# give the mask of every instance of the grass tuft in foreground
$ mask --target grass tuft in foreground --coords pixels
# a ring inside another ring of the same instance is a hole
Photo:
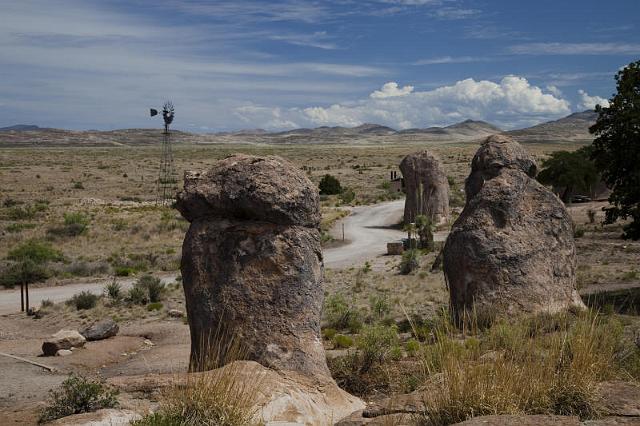
[[[423,354],[427,379],[424,403],[426,408],[420,420],[422,425],[437,425],[457,423],[475,416],[505,414],[543,414],[574,415],[584,419],[599,417],[599,404],[596,389],[598,383],[623,373],[619,360],[623,327],[615,318],[585,312],[576,314],[547,315],[514,323],[498,322],[485,331],[473,333],[471,337],[457,335],[453,332],[435,330],[435,344],[424,346]]]

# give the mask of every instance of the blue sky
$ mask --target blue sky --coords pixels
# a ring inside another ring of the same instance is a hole
[[[613,76],[620,67],[640,58],[640,0],[547,0],[525,1],[501,0],[288,0],[284,1],[72,0],[0,0],[0,126],[24,123],[71,129],[105,129],[160,126],[146,115],[148,107],[158,107],[168,98],[176,105],[176,128],[197,132],[260,128],[272,130],[327,125],[353,126],[371,121],[399,128],[447,125],[467,119],[485,120],[508,129],[554,119],[606,102],[615,89]]]

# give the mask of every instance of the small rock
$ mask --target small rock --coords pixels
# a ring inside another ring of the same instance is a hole
[[[154,346],[155,344],[151,341],[147,339],[145,339],[143,343],[148,346]]]
[[[110,319],[103,320],[81,330],[80,329],[80,333],[89,341],[93,341],[106,339],[114,336],[118,333],[119,329],[118,325],[113,319],[109,318]]]
[[[81,347],[85,345],[86,340],[77,330],[60,330],[60,331],[51,336],[52,337],[42,344],[42,350],[45,356],[53,356],[61,349],[69,349],[72,347]]]
[[[176,309],[172,309],[168,311],[168,315],[171,317],[175,318],[179,318],[184,316],[184,313],[180,310]]]
[[[66,349],[61,349],[56,352],[55,356],[66,356],[71,355],[73,354],[72,350]]]

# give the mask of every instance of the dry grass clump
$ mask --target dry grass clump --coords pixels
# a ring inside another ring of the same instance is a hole
[[[593,418],[599,415],[596,387],[598,383],[615,375],[620,371],[617,355],[620,349],[622,326],[612,317],[605,317],[590,313],[581,313],[574,317],[570,314],[542,316],[514,323],[498,322],[488,329],[471,337],[466,337],[442,330],[435,331],[435,344],[424,347],[425,370],[428,378],[425,396],[425,411],[419,423],[426,425],[439,425],[457,423],[475,416],[505,414],[543,414],[576,415],[582,418]]]
[[[244,358],[247,352],[237,339],[231,338],[219,328],[212,337],[199,340],[209,348],[206,357],[198,362],[199,366],[213,368],[224,366],[212,371],[189,373],[186,377],[176,378],[173,385],[162,395],[158,411],[133,424],[139,426],[243,426],[258,424],[254,421],[258,410],[257,394],[258,396],[262,385],[260,374],[247,375],[246,364],[233,362]]]

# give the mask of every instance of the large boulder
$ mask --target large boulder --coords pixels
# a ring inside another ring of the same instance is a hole
[[[535,180],[537,169],[535,161],[517,142],[506,136],[498,135],[487,138],[472,160],[472,169],[465,186],[467,200],[463,211],[453,226],[444,248],[444,269],[450,292],[450,305],[455,320],[460,320],[464,313],[511,315],[520,313],[555,312],[574,306],[584,306],[576,291],[575,282],[576,255],[571,218],[562,202],[550,191]]]
[[[311,375],[329,375],[320,335],[320,319],[323,300],[322,274],[323,268],[319,229],[319,196],[316,188],[298,168],[281,158],[236,155],[220,161],[206,173],[185,173],[185,189],[177,195],[177,208],[191,223],[184,241],[181,266],[191,338],[191,370],[203,370],[224,362],[226,348],[231,347],[231,340],[242,343],[245,358],[279,370],[294,370]],[[209,359],[215,353],[216,360]]]
[[[54,356],[60,350],[67,350],[73,347],[81,347],[85,345],[86,340],[77,330],[60,330],[42,344],[42,350],[45,356]]]
[[[80,330],[80,334],[84,336],[87,341],[93,341],[106,339],[114,336],[119,332],[119,326],[113,319],[109,318],[108,319],[102,320]]]
[[[404,214],[404,223],[414,223],[417,215],[426,215],[435,224],[445,222],[449,216],[449,186],[447,176],[439,159],[433,154],[424,150],[406,156],[401,162],[400,167],[404,180],[406,196]]]

